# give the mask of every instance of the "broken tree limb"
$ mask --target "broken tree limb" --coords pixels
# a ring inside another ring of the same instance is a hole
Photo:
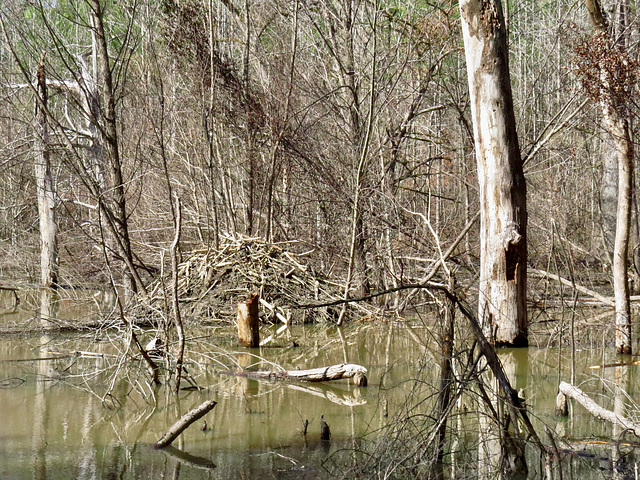
[[[360,378],[364,377],[366,383],[366,377],[367,369],[362,366],[354,364],[340,364],[331,366],[305,370],[300,370],[278,371],[274,372],[266,371],[245,371],[239,372],[223,371],[218,373],[229,375],[260,379],[271,379],[315,382],[319,382],[344,379],[353,377]]]
[[[560,391],[568,397],[572,398],[582,405],[588,411],[597,418],[619,425],[623,428],[632,431],[636,436],[640,437],[640,425],[634,423],[630,420],[623,416],[610,410],[603,408],[577,387],[565,382],[561,382],[559,387]]]
[[[211,400],[207,400],[199,406],[193,409],[181,417],[165,434],[153,447],[157,449],[161,449],[169,445],[185,430],[193,423],[201,418],[211,410],[214,408],[217,402]]]
[[[569,286],[580,292],[593,298],[603,304],[612,307],[616,306],[615,305],[613,300],[585,287],[573,283],[569,280],[558,275],[548,272],[529,267],[528,268],[528,272],[535,275],[545,278],[549,278]]]

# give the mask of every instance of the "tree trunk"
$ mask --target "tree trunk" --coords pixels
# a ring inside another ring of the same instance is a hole
[[[623,63],[620,69],[607,66],[600,67],[599,99],[605,125],[613,141],[618,167],[618,197],[615,238],[612,263],[616,318],[616,349],[618,353],[631,354],[631,324],[630,293],[628,279],[628,249],[630,234],[633,167],[634,150],[624,97],[618,93],[619,86],[628,83]],[[600,40],[611,46],[623,59],[627,53],[623,35],[613,39],[600,2],[596,0],[586,0],[586,6],[595,30],[594,42]],[[617,27],[624,27],[626,15],[622,9]]]
[[[57,227],[55,204],[55,189],[51,171],[48,126],[46,110],[48,98],[43,52],[37,72],[37,91],[39,98],[35,101],[34,136],[34,164],[36,183],[41,245],[41,282],[44,287],[53,287],[57,285],[58,268],[57,245],[56,237]]]
[[[484,330],[490,340],[498,345],[526,346],[528,342],[526,302],[527,221],[526,188],[515,123],[509,73],[507,41],[501,2],[497,0],[460,0],[460,7],[467,65],[480,191],[481,219],[481,265],[479,302],[478,307]]]
[[[101,107],[102,132],[106,159],[109,167],[110,191],[110,212],[104,212],[108,215],[111,214],[119,249],[126,267],[124,275],[125,287],[127,291],[135,293],[144,288],[136,270],[130,241],[126,200],[125,184],[122,172],[122,165],[120,156],[116,117],[115,98],[106,37],[103,20],[104,12],[100,0],[91,0],[92,18],[92,25],[95,36],[95,46],[98,64],[98,83],[102,90],[101,97],[102,103]]]

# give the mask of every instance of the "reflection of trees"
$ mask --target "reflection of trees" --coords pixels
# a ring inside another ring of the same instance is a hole
[[[50,376],[50,363],[45,361],[39,361],[37,365],[37,372],[34,403],[32,446],[34,457],[33,476],[34,480],[45,480],[47,476],[46,450],[47,440],[48,410],[45,379]],[[40,292],[40,298],[39,321],[42,328],[47,329],[50,325],[50,319],[55,318],[57,305],[57,294],[53,289],[43,288]],[[47,335],[42,335],[39,339],[41,357],[46,356],[51,338]]]

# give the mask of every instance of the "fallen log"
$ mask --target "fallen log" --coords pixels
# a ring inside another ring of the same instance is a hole
[[[203,417],[207,413],[214,408],[217,402],[211,400],[207,400],[199,406],[193,409],[181,417],[165,434],[153,447],[157,449],[161,449],[168,446],[185,430],[193,423]]]
[[[221,374],[260,379],[273,379],[295,381],[320,382],[350,378],[354,378],[357,386],[366,386],[367,381],[366,377],[367,369],[362,366],[354,364],[341,364],[331,366],[305,370],[274,371],[242,371],[238,372],[228,371],[217,372]]]
[[[623,428],[632,431],[636,436],[640,437],[640,425],[634,423],[622,415],[606,409],[602,407],[593,400],[580,389],[566,382],[561,382],[559,388],[560,392],[569,397],[574,399],[590,412],[594,417],[619,425]]]
[[[552,273],[545,271],[528,267],[527,271],[531,274],[534,275],[545,278],[549,278],[571,287],[580,292],[591,297],[601,303],[607,306],[614,307],[615,305],[614,300],[598,293],[583,286],[576,284],[570,280],[564,278]]]

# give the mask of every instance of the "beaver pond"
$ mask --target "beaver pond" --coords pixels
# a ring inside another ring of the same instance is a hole
[[[398,467],[404,455],[430,433],[429,416],[437,390],[440,354],[436,339],[437,319],[417,316],[409,321],[393,319],[354,322],[341,328],[329,325],[295,325],[271,346],[250,350],[236,347],[234,325],[187,326],[187,382],[177,398],[167,387],[151,387],[143,363],[130,353],[125,329],[116,326],[55,333],[39,330],[36,301],[10,307],[11,299],[3,297],[6,312],[0,317],[3,327],[20,326],[21,334],[4,334],[0,347],[0,479],[109,479],[314,478],[367,476],[378,478],[409,478],[411,473]],[[523,349],[499,350],[500,359],[515,388],[525,397],[534,426],[545,444],[550,443],[544,425],[552,432],[562,453],[563,479],[635,478],[634,439],[630,433],[619,437],[610,424],[593,418],[581,405],[573,404],[568,417],[555,416],[555,402],[559,380],[571,381],[571,362],[575,364],[574,382],[605,408],[621,410],[631,419],[638,416],[633,400],[639,394],[637,365],[592,369],[593,365],[628,362],[628,358],[612,355],[607,332],[581,339],[584,348],[550,347],[543,343]],[[484,471],[478,460],[478,411],[471,395],[462,396],[449,423],[447,450],[444,460],[444,478],[476,478]],[[357,387],[347,380],[311,384],[259,380],[220,374],[242,368],[266,370],[311,368],[351,362],[368,368],[368,387]],[[209,399],[218,402],[214,409],[180,435],[170,448],[155,451],[153,445],[181,415]],[[89,298],[68,297],[58,301],[56,317],[63,323],[98,314],[100,303]],[[543,478],[543,466],[533,448],[528,454],[529,478]],[[321,418],[330,426],[331,441],[320,440]],[[264,336],[278,327],[263,326]],[[140,335],[145,341],[151,339],[141,328]],[[610,460],[622,456],[621,463]]]

